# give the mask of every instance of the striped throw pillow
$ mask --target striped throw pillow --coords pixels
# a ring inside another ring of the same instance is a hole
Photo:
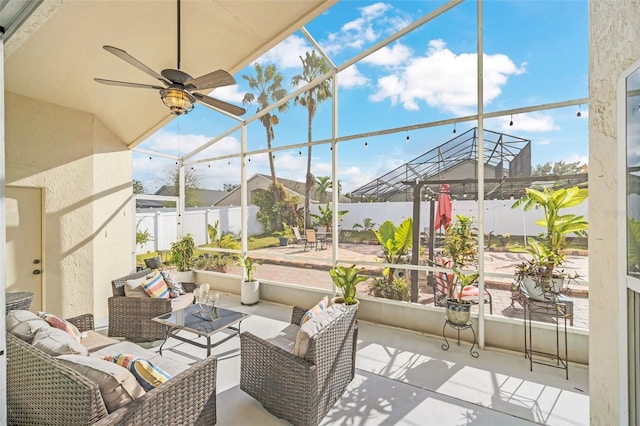
[[[151,362],[143,358],[129,354],[117,354],[113,355],[106,355],[99,358],[112,362],[129,370],[133,375],[141,386],[147,391],[149,391],[158,386],[164,383],[172,377],[170,375]]]
[[[69,322],[50,313],[41,311],[37,313],[37,316],[44,320],[51,326],[62,330],[74,337],[76,341],[80,342],[82,336],[80,332],[76,326]]]
[[[159,298],[166,299],[170,298],[170,292],[169,288],[159,271],[157,271],[151,275],[151,277],[147,278],[143,281],[141,285],[146,293],[151,297],[155,298]]]

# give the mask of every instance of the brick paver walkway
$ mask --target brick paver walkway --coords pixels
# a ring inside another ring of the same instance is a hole
[[[259,266],[255,274],[257,278],[290,284],[308,286],[332,291],[332,281],[327,271],[331,266],[332,247],[328,246],[325,250],[305,249],[303,245],[291,245],[283,247],[274,247],[253,251],[252,256],[262,259],[265,263]],[[512,276],[516,266],[526,259],[526,254],[503,252],[487,252],[485,258],[485,271],[504,274],[509,276],[499,278],[487,277],[487,288],[492,295],[494,315],[515,318],[523,318],[523,308],[517,302],[512,305],[510,286],[512,281]],[[350,262],[375,262],[381,250],[379,245],[350,244],[340,243],[339,248],[339,257]],[[588,287],[571,284],[569,295],[574,302],[574,327],[588,328]],[[584,256],[568,256],[565,271],[570,273],[577,272],[581,279],[588,280],[588,258]],[[419,272],[419,303],[433,304],[433,292],[426,284],[426,272]],[[368,294],[368,283],[364,282],[358,286],[358,293]],[[241,275],[240,268],[232,265],[228,272]],[[490,313],[487,305],[485,312]],[[368,269],[373,269],[373,266],[367,266]],[[471,308],[477,310],[477,306]]]

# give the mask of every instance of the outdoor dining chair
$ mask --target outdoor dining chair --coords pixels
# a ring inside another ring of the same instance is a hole
[[[306,237],[304,251],[305,249],[305,252],[308,245],[311,249],[315,247],[316,251],[318,250],[318,246],[319,242],[321,245],[320,249],[324,249],[323,242],[324,241],[319,241],[315,230],[313,229],[308,229],[306,230],[305,231]]]

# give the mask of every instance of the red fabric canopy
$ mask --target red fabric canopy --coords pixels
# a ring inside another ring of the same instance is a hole
[[[442,225],[446,229],[450,226],[452,219],[452,201],[450,195],[450,186],[443,182],[440,186],[439,193],[437,201],[437,207],[435,216],[434,227],[435,231],[438,231]]]

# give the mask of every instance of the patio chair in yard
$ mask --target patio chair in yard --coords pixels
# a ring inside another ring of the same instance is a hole
[[[304,251],[305,249],[305,252],[308,245],[310,248],[315,248],[317,252],[319,243],[321,245],[320,249],[324,249],[324,241],[319,241],[317,236],[315,230],[311,229],[307,229],[305,232],[306,236],[305,243]]]
[[[302,237],[301,235],[298,227],[291,227],[292,230],[294,234],[294,238],[295,238],[294,244],[301,244],[305,243],[306,245],[306,238]]]

